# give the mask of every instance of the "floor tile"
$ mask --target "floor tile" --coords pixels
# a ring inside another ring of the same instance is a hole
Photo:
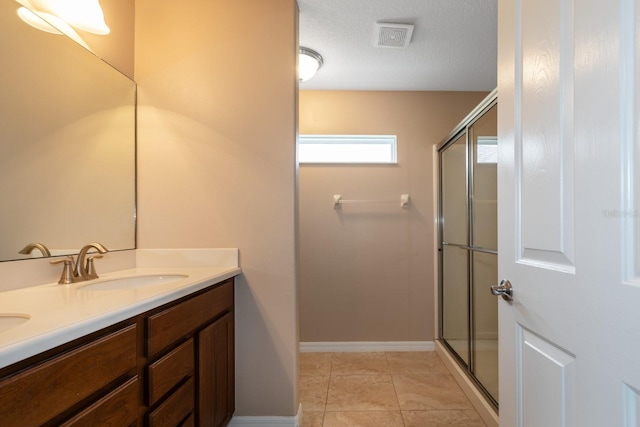
[[[300,375],[313,375],[318,376],[325,375],[329,375],[331,371],[331,365],[333,353],[299,353],[299,363]]]
[[[386,356],[388,363],[390,374],[449,374],[449,372],[444,364],[435,352],[386,352]]]
[[[299,381],[299,398],[304,410],[307,411],[324,411],[326,402],[329,383],[329,376],[300,376]]]
[[[323,427],[403,427],[404,425],[401,413],[398,411],[363,411],[359,412],[326,412],[325,415]]]
[[[402,410],[458,409],[472,409],[472,406],[460,388],[451,375],[420,375],[412,374],[410,375],[393,375],[393,380],[399,403]]]
[[[303,414],[302,421],[302,427],[323,427],[324,412],[318,411],[307,411],[305,410]]]
[[[427,411],[403,411],[404,427],[422,427],[426,426],[433,427],[486,427],[486,425],[482,420],[475,410],[431,410]]]
[[[334,353],[332,363],[331,375],[365,375],[389,374],[387,360],[383,352],[377,352],[375,353]]]
[[[375,410],[399,410],[398,400],[396,396],[392,379],[390,375],[349,375],[347,376],[331,376],[326,408],[327,411],[352,411]]]

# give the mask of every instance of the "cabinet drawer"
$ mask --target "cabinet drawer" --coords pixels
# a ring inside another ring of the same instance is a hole
[[[149,317],[147,321],[148,331],[148,355],[152,355],[175,342],[182,337],[190,333],[209,321],[217,317],[233,307],[233,281],[229,280],[209,291]]]
[[[189,415],[189,417],[180,424],[180,427],[193,427],[195,426],[195,422],[194,415],[193,413]]]
[[[136,325],[134,324],[77,348],[8,378],[0,382],[0,417],[3,427],[13,426],[40,425],[69,408],[136,367]]]
[[[127,426],[133,424],[137,418],[139,403],[139,382],[137,377],[131,379],[68,421],[60,425],[63,427],[74,427],[115,426]]]
[[[194,404],[194,380],[191,378],[171,395],[155,410],[148,415],[149,427],[174,427],[178,425],[188,416],[193,412]]]
[[[193,339],[190,339],[155,362],[148,367],[148,404],[152,405],[178,383],[186,377],[192,375],[194,368],[194,344]]]

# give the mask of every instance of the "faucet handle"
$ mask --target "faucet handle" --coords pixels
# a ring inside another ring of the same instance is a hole
[[[94,263],[94,259],[99,259],[103,258],[103,255],[92,255],[87,258],[87,267],[86,265],[87,277],[89,279],[95,279],[99,277],[96,272]]]
[[[57,264],[64,263],[63,270],[60,280],[57,282],[60,284],[68,284],[73,283],[77,280],[74,275],[74,259],[70,256],[65,257],[50,261],[50,264],[54,265]]]

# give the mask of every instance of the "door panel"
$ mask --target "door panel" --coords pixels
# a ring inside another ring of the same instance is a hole
[[[498,401],[498,300],[486,290],[489,286],[497,282],[498,276],[497,255],[478,252],[472,252],[473,274],[473,305],[473,371],[476,377],[494,399]]]
[[[444,245],[442,251],[442,278],[444,285],[442,291],[442,308],[443,312],[442,337],[462,359],[465,364],[469,365],[469,333],[468,274],[468,255],[466,250],[455,246]]]
[[[518,370],[522,373],[517,397],[522,401],[523,410],[520,415],[519,425],[530,426],[543,426],[547,427],[558,426],[567,427],[576,425],[576,392],[575,357],[527,330],[519,327],[517,333],[519,337],[520,357]]]
[[[466,133],[458,137],[457,140],[442,153],[441,162],[442,179],[441,186],[442,208],[442,217],[444,220],[442,226],[442,239],[444,242],[464,245],[468,244],[467,194],[467,156]]]
[[[497,250],[497,111],[498,107],[495,105],[484,113],[471,127],[469,133],[471,137],[473,157],[472,193],[472,219],[473,225],[472,246],[488,249]]]
[[[516,178],[520,184],[519,193],[521,204],[518,214],[520,224],[521,254],[522,262],[532,263],[569,272],[573,271],[574,245],[573,204],[573,160],[572,135],[573,123],[571,90],[573,86],[572,53],[573,45],[572,20],[562,20],[566,13],[571,13],[572,0],[543,0],[535,1],[517,0],[521,6],[522,38],[522,87],[517,102],[521,106],[522,116],[516,127],[522,128],[522,137],[516,139],[517,151],[522,154],[516,158]]]
[[[505,426],[573,425],[583,427],[620,426],[640,426],[637,411],[640,380],[637,357],[640,352],[640,292],[638,251],[640,219],[638,212],[639,91],[638,48],[640,0],[499,0],[498,91],[500,97],[498,186],[499,212],[499,278],[511,280],[514,291],[514,302],[499,300],[500,422]]]

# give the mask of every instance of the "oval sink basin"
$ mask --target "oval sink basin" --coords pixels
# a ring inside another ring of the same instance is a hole
[[[7,330],[11,329],[20,325],[27,322],[31,317],[31,316],[27,314],[17,313],[0,313],[0,332],[3,332]]]
[[[77,290],[90,291],[120,290],[125,289],[137,289],[166,283],[186,278],[189,276],[185,274],[165,274],[163,275],[150,275],[127,277],[111,279],[101,281],[80,286]]]

